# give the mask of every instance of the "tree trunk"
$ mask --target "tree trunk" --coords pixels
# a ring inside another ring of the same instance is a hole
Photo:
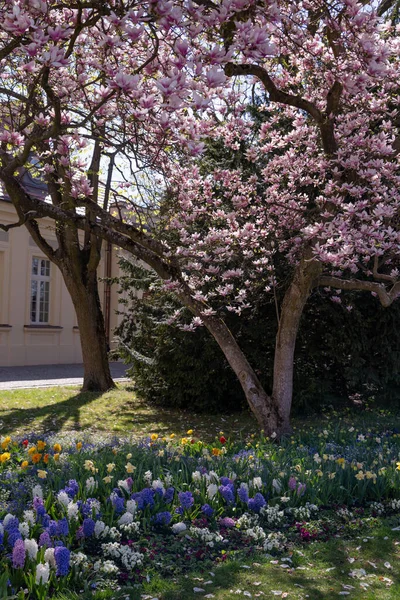
[[[312,259],[303,259],[296,268],[293,280],[286,293],[282,304],[275,349],[273,384],[272,398],[279,408],[282,421],[282,433],[290,432],[290,414],[292,402],[293,388],[294,356],[295,346],[301,317],[307,300],[317,280],[321,270],[320,264]]]
[[[93,391],[104,392],[115,387],[110,372],[107,351],[107,345],[103,315],[100,303],[96,272],[92,272],[87,275],[85,283],[76,280],[68,275],[61,269],[76,312],[80,335],[84,370],[84,379],[82,391]]]

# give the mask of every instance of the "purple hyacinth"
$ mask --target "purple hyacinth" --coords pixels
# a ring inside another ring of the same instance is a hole
[[[168,504],[172,502],[174,497],[175,492],[175,488],[171,486],[165,490],[164,497],[164,502]]]
[[[299,483],[297,489],[297,494],[298,496],[302,496],[305,492],[307,485],[303,483]]]
[[[293,491],[294,490],[296,489],[297,481],[295,477],[291,476],[289,479],[288,484],[288,488]]]
[[[86,537],[90,537],[93,535],[95,528],[95,523],[93,519],[89,518],[85,518],[83,522],[83,535]]]
[[[70,561],[70,551],[66,547],[62,546],[55,547],[54,556],[57,568],[56,573],[57,576],[63,576],[67,575],[69,571]]]
[[[205,504],[201,506],[201,510],[208,518],[212,517],[214,513],[214,509],[208,504]]]
[[[266,505],[266,501],[264,497],[261,493],[259,493],[259,492],[255,494],[254,498],[249,499],[248,504],[248,509],[258,514],[259,513],[261,508]]]
[[[58,532],[57,523],[58,522],[54,520],[50,520],[48,525],[47,530],[50,536],[56,536]]]
[[[194,503],[194,499],[192,493],[189,491],[185,492],[179,492],[178,497],[180,503],[182,508],[186,510],[190,509]]]
[[[235,499],[234,492],[234,488],[233,484],[229,484],[227,485],[222,485],[219,487],[219,491],[222,496],[227,504],[234,504]]]
[[[43,531],[45,532],[42,532],[39,538],[39,542],[38,543],[39,547],[43,547],[44,546],[48,548],[52,547],[52,542],[49,534],[48,531]]]
[[[25,561],[26,552],[24,542],[22,539],[18,539],[15,543],[13,549],[12,555],[13,567],[16,568],[23,568]]]
[[[246,504],[247,504],[249,499],[248,490],[244,485],[241,485],[238,489],[237,493],[240,500],[242,502]]]
[[[64,489],[64,490],[68,495],[70,498],[74,498],[76,494],[77,494],[79,490],[79,486],[76,480],[74,479],[70,479]]]
[[[221,485],[226,486],[230,484],[233,484],[233,482],[229,477],[223,476],[220,479],[220,481]]]

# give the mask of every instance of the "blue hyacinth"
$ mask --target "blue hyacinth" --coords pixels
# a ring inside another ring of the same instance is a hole
[[[89,518],[85,518],[83,522],[83,533],[85,537],[90,537],[93,535],[95,527],[95,522],[93,519]]]
[[[227,504],[234,504],[235,500],[234,488],[233,484],[230,484],[226,485],[222,485],[219,487],[219,491],[222,496]]]
[[[205,504],[201,507],[201,511],[208,517],[212,517],[214,513],[214,509],[208,504]]]
[[[70,551],[66,547],[62,546],[55,547],[54,556],[55,560],[57,569],[56,574],[58,576],[65,576],[69,573],[70,559]]]
[[[258,514],[259,513],[261,508],[266,505],[266,501],[264,497],[261,493],[256,493],[256,494],[253,499],[249,499],[248,504],[248,509]]]
[[[164,511],[166,512],[160,512],[155,515],[154,522],[157,525],[162,525],[166,526],[167,525],[171,522],[172,516],[170,512],[168,511]]]
[[[180,503],[182,508],[186,510],[190,509],[194,503],[194,499],[192,493],[189,491],[185,492],[179,492],[178,497]]]
[[[65,517],[61,519],[60,519],[57,524],[57,535],[60,535],[67,536],[69,532],[69,527],[67,519]]]

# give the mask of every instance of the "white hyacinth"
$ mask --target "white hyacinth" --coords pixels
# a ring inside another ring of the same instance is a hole
[[[42,584],[47,584],[49,579],[50,570],[50,566],[48,562],[44,563],[41,563],[37,564],[36,569],[36,577],[35,581],[37,585]]]
[[[70,499],[68,495],[65,491],[61,490],[57,495],[57,499],[60,505],[66,507],[67,507],[70,502]]]
[[[51,566],[55,568],[56,567],[56,563],[54,555],[54,548],[47,548],[45,552],[44,557],[45,561],[49,563]]]
[[[33,498],[37,497],[41,499],[43,499],[43,492],[42,487],[38,484],[32,488],[32,496]]]
[[[218,491],[218,486],[215,484],[209,484],[207,488],[207,493],[208,497],[210,500],[215,496]]]
[[[133,500],[128,500],[126,504],[126,510],[133,515],[135,515],[137,507],[137,503]]]
[[[25,548],[28,555],[30,559],[36,560],[37,555],[38,551],[38,545],[35,539],[25,539],[24,542]]]
[[[126,512],[119,518],[118,523],[120,525],[125,525],[133,522],[133,514],[129,512]]]
[[[180,522],[172,525],[172,529],[173,533],[177,534],[182,532],[186,530],[187,528],[185,524],[186,523]]]
[[[29,536],[30,526],[29,528],[29,523],[25,522],[21,522],[18,527],[19,531],[23,537],[24,538],[28,538]]]
[[[78,519],[79,513],[79,507],[77,503],[71,502],[70,502],[67,507],[67,511],[68,519],[70,520],[74,519]]]
[[[33,510],[25,510],[23,513],[23,520],[30,525],[34,525],[35,523],[35,515]]]

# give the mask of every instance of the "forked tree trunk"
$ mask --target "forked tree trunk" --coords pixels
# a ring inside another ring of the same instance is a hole
[[[282,419],[282,433],[290,432],[290,416],[293,392],[294,357],[295,347],[301,316],[307,301],[320,273],[321,267],[317,261],[303,259],[295,269],[293,280],[285,294],[281,310],[275,348],[272,397],[279,408]]]
[[[103,392],[115,387],[110,372],[107,351],[107,344],[105,332],[104,319],[100,303],[96,272],[89,273],[86,277],[85,283],[77,281],[62,270],[65,282],[73,303],[76,312],[81,342],[82,355],[84,370],[84,379],[82,391],[94,391]]]

